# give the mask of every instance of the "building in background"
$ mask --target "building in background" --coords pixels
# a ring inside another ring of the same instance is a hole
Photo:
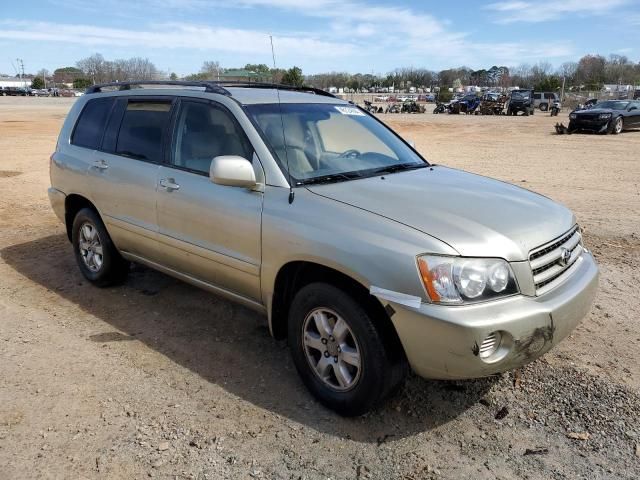
[[[9,87],[18,88],[26,88],[30,87],[32,79],[28,78],[21,79],[18,77],[0,77],[0,88],[11,88]]]

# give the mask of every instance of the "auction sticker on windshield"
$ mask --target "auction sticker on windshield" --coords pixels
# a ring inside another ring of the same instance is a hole
[[[365,114],[357,108],[351,107],[335,106],[336,111],[337,110],[344,115],[346,115],[365,116]]]

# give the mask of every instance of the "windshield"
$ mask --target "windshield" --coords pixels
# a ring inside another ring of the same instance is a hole
[[[630,102],[622,101],[602,101],[604,102],[599,102],[595,104],[593,108],[611,109],[616,110],[625,110]]]
[[[352,105],[310,104],[259,104],[246,107],[274,153],[281,169],[287,176],[287,165],[295,184],[315,183],[321,179],[332,181],[347,180],[372,175],[428,166],[429,165],[391,131],[375,119]]]
[[[529,99],[531,95],[531,92],[529,91],[516,91],[512,92],[512,98],[515,99]]]

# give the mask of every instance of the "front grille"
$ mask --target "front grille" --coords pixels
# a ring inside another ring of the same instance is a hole
[[[529,254],[529,260],[532,271],[536,291],[536,295],[543,295],[565,280],[573,271],[577,265],[577,261],[583,253],[581,233],[577,225],[568,232],[559,238],[549,243],[535,249]]]

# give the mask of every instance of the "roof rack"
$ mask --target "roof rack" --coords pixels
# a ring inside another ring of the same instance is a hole
[[[117,87],[118,90],[130,90],[132,86],[157,85],[179,86],[186,87],[199,87],[204,88],[207,93],[216,93],[230,96],[230,92],[212,82],[202,81],[173,81],[143,80],[141,81],[132,81],[114,82],[94,85],[88,88],[85,92],[85,94],[101,93],[103,88],[108,87]]]
[[[103,88],[108,87],[117,87],[118,90],[130,90],[132,86],[157,85],[162,85],[188,87],[201,87],[208,93],[215,93],[229,96],[233,95],[224,87],[247,88],[273,89],[304,92],[333,98],[337,98],[334,95],[323,90],[312,87],[302,86],[298,86],[270,83],[253,82],[231,81],[192,81],[150,80],[148,81],[132,81],[114,82],[94,85],[88,88],[85,92],[86,94],[101,93]]]
[[[290,91],[296,91],[316,94],[317,95],[335,98],[335,95],[320,89],[314,87],[304,86],[297,86],[264,82],[253,82],[231,81],[220,81],[218,82],[211,82],[215,84],[228,87],[247,88],[274,89]]]

